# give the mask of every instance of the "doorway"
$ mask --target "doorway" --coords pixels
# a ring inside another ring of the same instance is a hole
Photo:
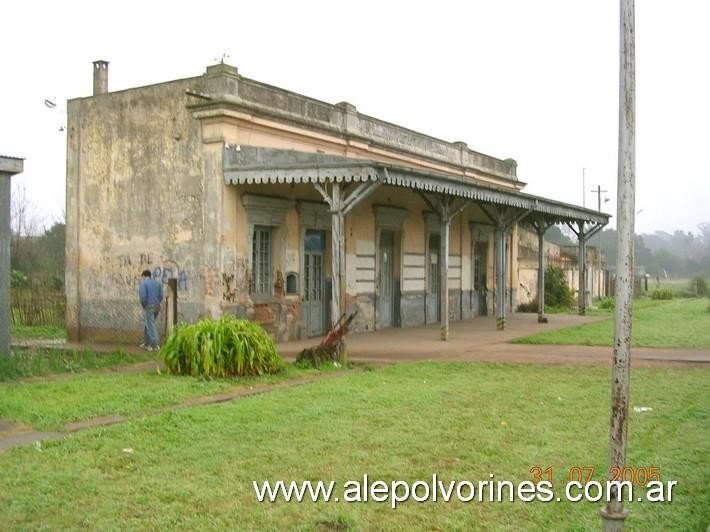
[[[302,305],[304,322],[307,336],[316,336],[323,335],[325,331],[325,316],[326,312],[324,292],[324,269],[325,231],[307,230],[304,237],[304,266],[303,301]]]
[[[440,321],[440,269],[439,265],[440,261],[440,235],[436,234],[430,234],[428,240],[427,265],[427,282],[426,305],[426,323],[432,323]]]
[[[377,307],[379,325],[382,327],[392,327],[394,323],[395,282],[394,283],[395,257],[394,232],[389,230],[382,230],[380,234],[379,257],[378,269],[379,273],[378,309]]]
[[[487,262],[488,242],[477,242],[474,247],[474,256],[473,260],[474,270],[473,275],[474,299],[473,310],[477,315],[484,316],[488,315],[487,302]]]

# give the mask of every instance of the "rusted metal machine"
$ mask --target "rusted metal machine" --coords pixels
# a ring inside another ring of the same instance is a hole
[[[318,368],[323,361],[338,361],[341,345],[345,336],[349,331],[351,325],[358,312],[357,310],[348,315],[342,314],[338,321],[330,328],[318,346],[304,349],[297,357],[296,362],[305,362],[309,363],[314,367]]]

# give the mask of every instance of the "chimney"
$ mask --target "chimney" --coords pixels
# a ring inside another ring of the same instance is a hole
[[[98,60],[93,62],[94,67],[93,78],[93,95],[105,94],[108,93],[108,61]]]

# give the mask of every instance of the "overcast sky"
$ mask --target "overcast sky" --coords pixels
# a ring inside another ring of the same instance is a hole
[[[223,55],[245,76],[332,103],[348,100],[361,112],[450,141],[465,141],[471,149],[504,159],[517,159],[519,179],[529,184],[524,191],[579,205],[583,203],[582,169],[586,174],[585,203],[597,207],[596,185],[606,189],[604,211],[616,216],[619,9],[617,0],[499,0],[456,2],[388,2],[286,1],[181,3],[127,0],[114,3],[73,1],[41,2],[26,0],[3,5],[3,29],[0,33],[1,97],[0,155],[25,157],[25,173],[14,181],[22,185],[47,222],[63,215],[66,135],[58,130],[65,121],[66,100],[92,94],[92,60],[109,60],[109,91],[199,75]],[[706,161],[710,142],[710,31],[710,3],[706,0],[636,0],[637,105],[637,233],[679,229],[694,231],[699,223],[710,221],[710,167]],[[45,98],[59,103],[55,109],[45,107]]]

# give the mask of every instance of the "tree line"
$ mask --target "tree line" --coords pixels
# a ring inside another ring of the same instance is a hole
[[[643,267],[647,273],[654,277],[664,278],[693,277],[710,277],[710,222],[700,223],[697,233],[677,230],[673,232],[657,231],[651,234],[641,234],[635,236],[635,267]],[[617,257],[617,233],[615,229],[604,229],[587,244],[600,248],[604,255],[607,268],[614,268]],[[562,245],[576,245],[576,240],[556,226],[549,230],[545,238],[549,241]]]
[[[63,290],[65,257],[65,224],[63,220],[54,220],[48,228],[43,227],[39,213],[28,198],[23,187],[13,188],[11,200],[10,248],[11,258],[11,284],[13,288],[40,288],[55,291]]]

